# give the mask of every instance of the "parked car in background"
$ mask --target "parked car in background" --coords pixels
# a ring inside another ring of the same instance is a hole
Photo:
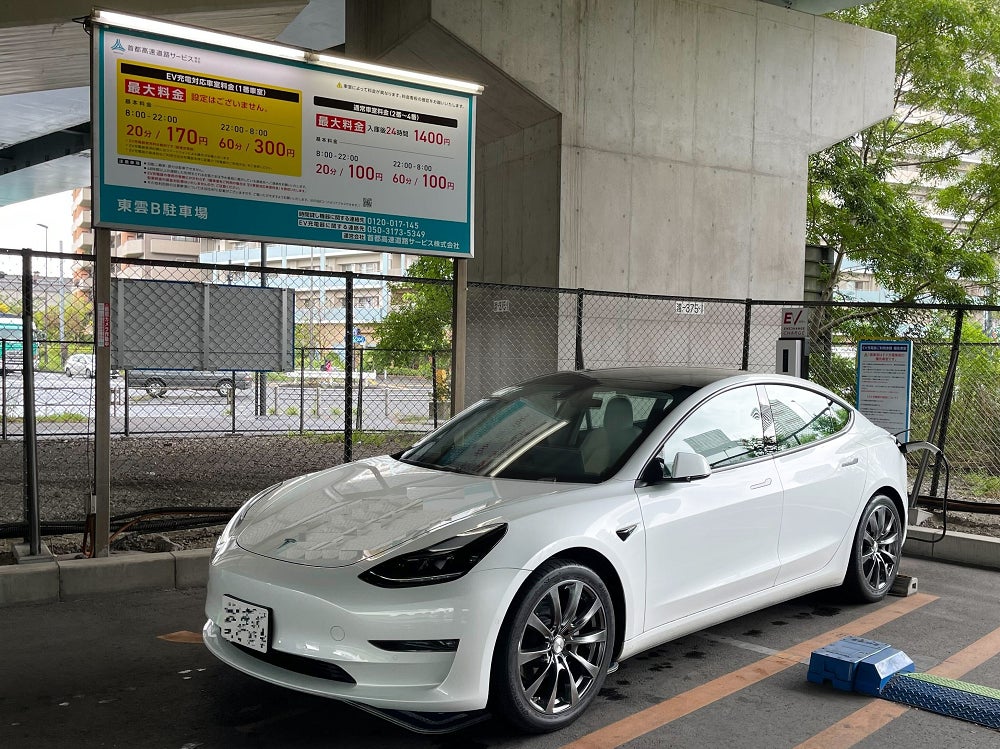
[[[79,353],[70,355],[67,359],[64,366],[64,373],[69,377],[80,376],[88,378],[92,378],[95,376],[96,368],[95,358],[94,354],[89,354]],[[118,370],[111,370],[110,375],[112,379],[120,376]]]
[[[88,378],[93,377],[96,369],[95,362],[95,358],[93,354],[73,354],[68,357],[64,366],[64,372],[68,377],[79,376],[83,376]]]
[[[129,388],[143,388],[151,397],[164,397],[169,390],[215,390],[219,395],[226,396],[235,390],[249,390],[251,379],[250,373],[219,370],[212,371],[192,370],[134,369],[127,372]]]

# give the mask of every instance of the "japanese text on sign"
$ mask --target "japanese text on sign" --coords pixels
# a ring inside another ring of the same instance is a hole
[[[96,24],[94,29],[95,195],[94,226],[262,241],[289,242],[472,257],[474,94],[346,71],[334,67],[242,52],[234,47],[201,43],[194,47],[179,37]]]
[[[901,434],[904,439],[909,428],[912,369],[912,341],[859,341],[857,356],[857,408],[870,420],[893,434]]]

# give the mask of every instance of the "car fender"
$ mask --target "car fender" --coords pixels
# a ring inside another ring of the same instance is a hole
[[[617,623],[627,638],[638,634],[643,627],[646,577],[646,539],[638,500],[631,482],[604,482],[604,484],[572,493],[572,505],[553,501],[548,508],[518,517],[509,517],[507,538],[484,561],[490,566],[513,568],[533,572],[548,560],[563,554],[573,555],[575,550],[581,549],[602,556],[616,572],[626,604],[625,620]],[[613,484],[613,498],[609,498],[608,484]]]
[[[564,527],[560,538],[552,538],[554,532],[559,532],[559,525],[554,523],[543,513],[544,520],[523,519],[511,521],[508,535],[515,533],[525,540],[515,546],[527,549],[529,544],[537,541],[538,545],[520,564],[511,567],[515,572],[499,600],[497,609],[498,615],[491,622],[480,658],[479,677],[475,692],[481,695],[488,694],[495,652],[502,627],[520,592],[530,579],[533,572],[547,560],[582,549],[599,554],[615,569],[621,584],[626,607],[625,622],[616,621],[616,627],[624,627],[623,639],[627,640],[640,633],[644,617],[645,559],[645,536],[640,517],[634,518],[635,528],[624,543],[612,530],[610,534],[600,528],[591,528],[597,533],[569,532]],[[472,685],[459,683],[474,676],[466,672],[452,674],[438,688],[443,691],[464,691]],[[519,555],[512,548],[494,557],[493,552],[484,559],[492,561],[491,569],[502,567],[509,559]],[[494,551],[501,551],[502,544]],[[637,502],[634,509],[638,513]]]
[[[865,487],[864,500],[857,514],[855,526],[868,499],[884,487],[891,487],[902,501],[902,512],[901,522],[904,538],[908,523],[907,510],[908,498],[906,458],[899,449],[894,439],[888,436],[885,440],[880,441],[870,447],[868,455],[868,480]]]

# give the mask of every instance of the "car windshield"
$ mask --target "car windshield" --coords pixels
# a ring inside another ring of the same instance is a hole
[[[579,483],[597,483],[616,473],[647,435],[697,387],[605,380],[581,373],[558,373],[497,392],[470,408],[410,448],[395,457],[409,464],[466,474],[502,478]]]

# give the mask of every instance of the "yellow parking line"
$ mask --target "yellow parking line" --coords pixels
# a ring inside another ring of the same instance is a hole
[[[743,689],[802,662],[807,662],[812,651],[842,638],[862,635],[909,613],[937,599],[937,597],[925,594],[917,594],[896,601],[858,619],[746,666],[614,723],[566,745],[561,749],[610,749],[626,743]]]
[[[157,639],[173,642],[192,644],[201,644],[203,641],[201,633],[198,633],[185,630],[157,636]]]
[[[907,711],[911,707],[882,700],[876,700],[799,745],[795,749],[822,749],[833,746],[843,749],[853,746]],[[927,672],[945,678],[957,679],[996,655],[1000,654],[1000,627],[974,643],[954,654]]]

